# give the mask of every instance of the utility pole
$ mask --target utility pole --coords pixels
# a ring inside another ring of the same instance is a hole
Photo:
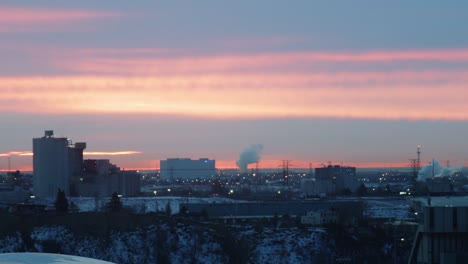
[[[412,175],[415,181],[417,179],[419,172],[419,171],[421,167],[421,146],[418,145],[417,148],[417,158],[415,159],[410,159],[412,171]]]
[[[410,159],[410,165],[412,169],[412,176],[414,180],[416,180],[418,176],[419,167],[417,161],[417,159]]]
[[[417,150],[417,165],[419,169],[421,165],[421,158],[420,160],[421,153],[420,148],[422,147],[418,145]]]
[[[174,169],[171,165],[170,170],[170,178],[173,185],[174,177]]]

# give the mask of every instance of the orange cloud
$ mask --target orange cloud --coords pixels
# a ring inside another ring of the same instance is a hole
[[[359,53],[293,52],[250,55],[235,55],[191,57],[139,58],[139,55],[167,53],[172,51],[155,49],[91,49],[78,52],[83,58],[65,59],[57,65],[89,73],[85,75],[0,77],[0,110],[8,112],[43,113],[109,113],[179,115],[206,118],[223,118],[246,119],[294,117],[319,118],[349,118],[431,120],[468,120],[468,94],[466,90],[468,83],[468,71],[463,69],[404,71],[339,72],[313,71],[308,66],[325,62],[342,62],[359,63],[364,62],[427,61],[468,62],[468,49],[450,50],[371,51]],[[116,59],[117,54],[130,57]]]
[[[54,9],[50,8],[13,7],[8,6],[0,7],[0,32],[6,32],[39,31],[51,30],[51,28],[55,28],[61,24],[79,21],[84,21],[105,18],[115,17],[121,15],[116,13],[85,10]]]
[[[0,110],[10,112],[47,113],[117,113],[182,115],[206,118],[259,118],[304,117],[357,118],[384,119],[468,120],[468,94],[466,90],[468,79],[466,72],[415,72],[365,73],[325,74],[255,74],[146,77],[86,76],[32,77],[0,77]]]
[[[4,157],[19,156],[32,156],[32,153],[31,152],[19,151],[9,151],[11,152],[1,153],[0,152],[0,157]]]
[[[140,154],[143,152],[137,151],[123,151],[107,152],[99,151],[93,152],[89,152],[85,151],[83,154],[86,156],[112,156],[131,155]]]
[[[174,49],[152,48],[129,48],[125,49],[109,48],[104,48],[100,49],[83,49],[76,51],[82,55],[103,56],[108,56],[115,55],[113,56],[132,55],[132,56],[139,55],[146,55],[144,56],[153,55],[151,56],[158,55],[164,55],[173,54],[178,51]],[[62,51],[62,53],[66,54],[66,51]]]
[[[112,152],[106,151],[99,151],[89,152],[85,151],[83,154],[87,156],[112,156],[131,155],[140,154],[143,152],[137,151],[116,151]],[[23,151],[10,151],[12,152],[0,153],[0,157],[21,156],[33,156],[33,152]]]

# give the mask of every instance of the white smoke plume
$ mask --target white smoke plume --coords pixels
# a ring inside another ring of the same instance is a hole
[[[239,168],[240,172],[246,172],[248,164],[250,164],[255,163],[259,161],[261,157],[261,153],[263,149],[263,145],[259,144],[255,144],[245,149],[241,152],[239,160],[236,163]]]
[[[446,167],[442,165],[441,164],[438,160],[433,160],[433,162],[425,165],[421,168],[418,174],[418,181],[424,181],[429,178],[436,177],[441,177],[450,176],[453,174],[462,170],[462,167]]]

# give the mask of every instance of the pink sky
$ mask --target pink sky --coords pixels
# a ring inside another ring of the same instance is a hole
[[[465,18],[464,9],[428,4],[424,7],[438,13],[442,10],[451,15],[442,20],[420,13],[421,5],[406,3],[409,16],[401,10],[368,7],[370,12],[360,15],[342,10],[357,8],[358,4],[336,9],[305,1],[292,5],[269,3],[268,11],[259,3],[231,3],[228,8],[215,2],[207,5],[164,3],[145,1],[136,3],[72,2],[38,5],[32,1],[0,6],[0,121],[4,130],[4,141],[0,148],[0,170],[5,167],[5,158],[13,158],[18,168],[30,168],[30,140],[49,128],[73,138],[82,139],[92,146],[87,154],[102,158],[109,156],[124,168],[154,168],[157,160],[172,157],[217,158],[219,167],[233,167],[240,151],[251,144],[264,143],[266,152],[260,167],[275,167],[279,160],[292,159],[300,168],[330,160],[358,166],[401,166],[414,156],[414,146],[424,144],[429,156],[464,160],[468,144],[462,136],[468,132],[468,36],[465,26],[456,24],[456,19]]]

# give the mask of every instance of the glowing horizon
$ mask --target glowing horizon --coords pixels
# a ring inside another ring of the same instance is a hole
[[[389,163],[367,162],[351,162],[344,164],[338,164],[332,163],[332,165],[340,165],[346,167],[355,167],[358,169],[386,169],[411,168],[410,162],[402,163]],[[235,165],[236,160],[228,160],[220,161],[216,160],[216,170],[236,170],[240,169]],[[266,161],[259,163],[258,168],[262,170],[276,170],[280,171],[283,169],[277,165],[282,161],[280,160],[272,160],[270,161]],[[140,170],[138,171],[153,170],[158,171],[161,169],[158,167],[139,167],[123,166],[116,164],[118,166],[122,169],[127,170]],[[288,168],[291,170],[299,169],[302,170],[310,169],[308,165],[307,166],[307,161],[302,161],[297,162],[305,166],[292,166]],[[25,172],[32,172],[33,170],[32,166],[23,166],[17,167],[11,169],[12,172],[17,170]],[[256,169],[255,165],[250,165],[248,168],[248,172]],[[7,172],[10,170],[0,168],[0,172]],[[323,167],[321,166],[313,166],[312,169]],[[224,164],[226,165],[218,165],[218,163]],[[268,165],[262,165],[264,164],[270,164]]]

